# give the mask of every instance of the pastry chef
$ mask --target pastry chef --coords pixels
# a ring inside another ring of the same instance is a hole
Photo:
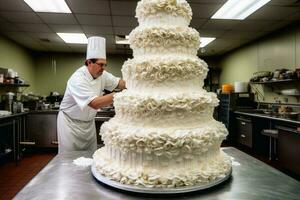
[[[59,147],[59,153],[70,151],[86,150],[95,151],[97,147],[96,133],[94,117],[95,117],[98,109],[104,106],[110,105],[113,101],[113,93],[103,96],[104,89],[107,90],[112,91],[116,88],[121,89],[125,89],[125,82],[119,78],[114,76],[105,70],[106,64],[106,42],[105,38],[99,37],[90,37],[88,40],[86,62],[85,60],[85,65],[76,70],[68,80],[64,97],[61,103],[57,121],[57,128]]]

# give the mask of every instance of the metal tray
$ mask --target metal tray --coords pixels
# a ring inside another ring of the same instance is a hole
[[[212,182],[205,184],[191,186],[187,186],[175,188],[148,188],[140,186],[128,185],[122,184],[118,182],[112,180],[104,176],[97,172],[94,162],[91,167],[91,170],[94,177],[99,181],[111,187],[123,190],[137,193],[154,194],[175,194],[193,192],[201,190],[203,190],[216,186],[230,178],[230,177],[232,173],[232,167],[229,173],[223,178],[215,180]]]

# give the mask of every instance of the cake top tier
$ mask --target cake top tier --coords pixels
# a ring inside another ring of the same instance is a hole
[[[185,1],[187,0],[141,0],[138,4],[137,8],[136,9],[136,17],[137,17],[140,24],[145,21],[148,17],[156,15],[166,14],[170,16],[172,16],[176,18],[184,18],[188,23],[189,24],[192,18],[192,11],[190,5]]]

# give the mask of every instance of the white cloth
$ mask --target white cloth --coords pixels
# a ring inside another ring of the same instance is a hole
[[[57,121],[57,127],[59,147],[59,152],[79,150],[84,150],[95,149],[96,139],[96,133],[94,119],[98,111],[87,105],[95,98],[102,95],[104,89],[111,91],[117,87],[120,79],[105,71],[104,71],[102,75],[96,79],[93,79],[86,66],[82,66],[72,75],[68,81],[65,94],[60,106],[60,110]]]
[[[88,39],[87,50],[87,54],[86,59],[106,59],[106,39],[102,37],[99,37],[95,36],[93,37],[89,37]]]
[[[79,150],[84,150],[94,152],[97,148],[97,140],[96,135],[95,124],[94,120],[88,121],[84,121],[76,120],[71,118],[66,114],[62,111],[60,111],[58,115],[57,122],[57,127],[59,147],[59,153],[61,153]]]

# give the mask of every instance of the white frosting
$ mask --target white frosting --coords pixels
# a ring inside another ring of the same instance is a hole
[[[115,95],[114,100],[114,104],[116,112],[116,118],[121,119],[124,123],[135,124],[143,124],[145,127],[150,126],[156,126],[165,127],[167,126],[176,127],[184,125],[186,127],[192,127],[198,124],[201,124],[213,119],[212,115],[214,107],[218,105],[218,100],[214,93],[207,93],[206,91],[198,92],[193,94],[189,93],[184,93],[180,94],[178,90],[175,97],[176,91],[168,95],[164,94],[159,94],[153,95],[145,93],[133,92],[126,90]],[[179,119],[181,123],[177,123]]]
[[[195,59],[184,58],[176,58],[162,57],[164,58],[144,59],[132,59],[125,62],[122,68],[123,77],[126,82],[126,85],[129,90],[136,91],[142,91],[145,93],[154,93],[158,91],[162,93],[170,93],[170,88],[174,88],[175,84],[181,87],[179,89],[177,86],[175,93],[178,93],[178,89],[184,91],[187,93],[197,91],[201,91],[203,86],[203,81],[207,74],[208,68],[206,63],[199,58]]]
[[[142,21],[141,19],[139,22],[140,26],[143,27],[163,26],[165,25],[178,26],[182,26],[186,27],[189,26],[190,20],[188,20],[182,16],[175,16],[161,12],[154,15],[151,15],[146,18]],[[172,22],[172,24],[169,23]]]
[[[207,74],[208,68],[206,63],[197,57],[200,41],[199,33],[194,29],[188,27],[192,14],[189,4],[184,0],[143,0],[138,3],[136,11],[140,26],[132,31],[129,38],[134,58],[124,63],[122,71],[128,89],[114,95],[114,104],[116,112],[116,116],[102,125],[100,132],[105,146],[95,152],[93,156],[97,171],[107,177],[120,183],[150,187],[176,187],[206,184],[223,177],[230,173],[231,167],[231,159],[220,150],[221,142],[225,139],[228,133],[226,127],[213,119],[213,110],[218,104],[218,100],[215,94],[206,92],[203,88],[203,81]]]
[[[89,166],[93,163],[93,159],[90,158],[80,157],[76,159],[74,159],[72,163],[78,166],[85,167]]]
[[[175,17],[180,17],[184,18],[186,22],[184,23],[187,27],[191,20],[192,16],[192,11],[190,5],[184,0],[179,1],[177,0],[143,0],[139,2],[138,3],[136,10],[136,17],[137,17],[140,24],[142,24],[150,18],[150,20],[154,16],[158,16],[157,19],[158,23],[162,12],[163,14]]]
[[[144,58],[153,57],[163,57],[167,55],[170,56],[175,57],[177,56],[189,58],[193,58],[197,57],[198,49],[176,46],[178,47],[167,47],[169,48],[161,47],[149,47],[133,49],[133,56],[136,58],[140,58],[140,59]]]
[[[156,187],[165,188],[206,184],[212,181],[225,176],[230,172],[231,166],[230,158],[218,149],[220,148],[212,149],[206,153],[199,156],[193,156],[193,159],[185,160],[167,159],[164,157],[147,155],[140,153],[128,153],[123,154],[116,149],[112,148],[106,149],[105,147],[96,151],[93,157],[98,170],[101,174],[121,183],[147,187],[151,188]],[[115,159],[111,161],[110,157],[114,157]],[[178,155],[178,157],[182,157],[185,155]],[[151,166],[147,164],[151,162]]]
[[[201,124],[193,128],[182,128],[166,127],[168,128],[160,127],[151,127],[151,128],[140,125],[140,126],[135,125],[135,126],[124,124],[122,120],[113,120],[105,123],[101,128],[101,134],[105,144],[110,147],[113,146],[119,148],[124,152],[131,151],[153,153],[156,155],[165,155],[169,157],[176,156],[180,153],[187,153],[200,154],[207,151],[211,146],[220,145],[221,141],[225,138],[228,133],[224,125],[219,122],[214,120]]]
[[[135,28],[130,34],[129,37],[130,46],[134,51],[141,48],[146,50],[148,48],[168,49],[168,50],[173,49],[179,52],[181,48],[193,49],[195,51],[199,50],[200,42],[200,38],[199,34],[196,30],[192,28],[179,26],[177,27],[166,25],[164,26],[142,27]]]

